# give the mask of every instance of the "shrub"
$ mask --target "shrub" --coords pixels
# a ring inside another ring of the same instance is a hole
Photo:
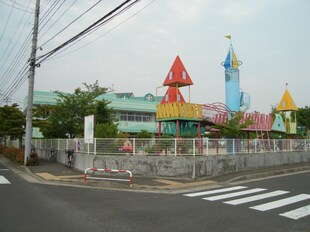
[[[10,159],[11,160],[15,161],[18,153],[19,153],[20,150],[16,148],[12,147],[6,147],[3,151],[4,156]]]
[[[17,154],[16,158],[16,162],[23,164],[24,162],[24,151],[20,150]]]

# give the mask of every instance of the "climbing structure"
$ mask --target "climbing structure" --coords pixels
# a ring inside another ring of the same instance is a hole
[[[298,109],[292,97],[287,88],[286,89],[277,107],[277,112],[281,112],[279,113],[282,114],[284,118],[284,124],[286,131],[287,134],[289,135],[296,134],[297,132],[297,125],[296,112]]]
[[[174,62],[167,75],[163,84],[164,87],[169,86],[165,94],[163,99],[156,109],[156,121],[159,122],[159,132],[158,130],[159,137],[162,132],[162,122],[165,127],[169,129],[168,133],[172,133],[178,138],[181,133],[186,133],[194,130],[200,138],[200,123],[202,120],[202,104],[193,104],[189,102],[186,102],[180,90],[181,86],[182,87],[193,85],[192,81],[179,56],[177,56]],[[190,96],[190,87],[189,89],[189,98]]]

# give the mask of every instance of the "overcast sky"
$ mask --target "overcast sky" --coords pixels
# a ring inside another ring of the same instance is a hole
[[[223,36],[231,35],[233,45],[238,57],[243,63],[240,67],[240,87],[251,96],[251,111],[258,111],[262,113],[269,113],[272,105],[277,104],[280,100],[288,82],[288,89],[298,107],[309,106],[310,91],[306,88],[310,87],[310,40],[310,4],[310,0],[158,0],[141,0],[128,11],[52,59],[46,61],[37,69],[35,79],[35,91],[51,91],[58,90],[71,93],[76,87],[81,87],[83,82],[90,84],[98,80],[101,87],[114,87],[115,92],[133,92],[135,96],[142,96],[148,93],[156,94],[156,88],[162,85],[176,56],[180,56],[194,84],[191,88],[191,103],[204,103],[225,102],[225,88],[224,67],[220,64],[225,60],[230,41]],[[39,34],[38,46],[42,45],[97,1],[67,0],[42,29]],[[62,33],[44,45],[37,55],[42,55],[74,36],[122,2],[118,0],[103,0],[91,11],[83,16]],[[1,0],[0,5],[1,23],[0,55],[2,56],[11,38],[16,38],[14,31],[24,12],[11,7],[14,1],[8,0]],[[26,80],[10,99],[19,101],[27,95],[28,82]],[[41,19],[53,2],[42,0]],[[17,0],[15,6],[24,9],[29,0]],[[53,23],[74,1],[75,3],[53,26]],[[10,57],[1,60],[1,66],[7,67]],[[188,99],[188,88],[181,88],[184,97]],[[33,10],[35,1],[31,0],[29,5]],[[158,93],[162,96],[166,89],[162,88]],[[25,25],[31,26],[33,19],[31,15],[31,20]],[[30,45],[25,52],[30,53]],[[15,77],[11,76],[7,83]],[[30,14],[26,13],[27,20]],[[2,68],[0,75],[4,73]],[[5,88],[0,89],[3,93]]]

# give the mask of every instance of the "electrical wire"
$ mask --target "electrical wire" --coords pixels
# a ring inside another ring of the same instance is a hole
[[[41,33],[41,37],[40,35],[39,40],[43,37],[44,37],[45,34],[59,21],[72,7],[77,1],[78,0],[75,0],[75,1],[70,4],[72,5],[68,5],[70,6],[59,16],[47,30],[43,33]],[[43,45],[39,46],[42,47],[42,46]]]
[[[13,6],[0,0],[0,4],[1,2],[4,6],[5,5],[9,7],[12,7],[17,10],[24,11],[22,12],[30,13],[31,14],[35,12],[33,11],[29,11],[25,10],[13,5]],[[20,5],[22,4],[17,4]]]
[[[100,0],[98,1],[88,9],[79,16],[72,21],[66,26],[52,37],[48,40],[39,46],[42,47],[45,45],[53,39],[60,34],[75,22],[80,18],[90,11],[92,9],[102,1],[103,0]]]
[[[115,17],[116,17],[115,14],[117,15],[118,11],[122,11],[122,8],[128,9],[133,5],[140,1],[141,0],[136,0],[128,6],[125,5],[132,1],[130,0],[126,0],[114,9],[101,18],[78,34],[62,44],[49,52],[37,58],[37,64],[40,64],[46,60],[54,54],[69,44],[73,42],[83,36],[89,33],[93,30],[103,25],[107,22],[111,20]]]
[[[125,23],[138,14],[146,8],[155,2],[157,0],[154,0],[152,1],[138,11],[133,14],[126,19],[121,22],[115,26],[95,39],[76,49],[63,55],[59,55],[59,54],[50,59],[51,60],[53,60],[64,57],[71,54],[76,52],[85,47],[86,47],[91,44],[103,37],[105,36],[120,26]],[[66,50],[65,48],[64,51]]]
[[[11,10],[9,14],[9,15],[5,24],[5,26],[0,37],[0,44],[2,40],[2,39],[7,27],[9,20],[10,22],[11,15],[13,11],[16,0],[15,0],[13,6],[12,5]]]

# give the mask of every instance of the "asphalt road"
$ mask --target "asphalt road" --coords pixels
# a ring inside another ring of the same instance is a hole
[[[270,210],[262,211],[250,207],[261,205],[270,202],[283,201],[283,199],[299,196],[304,197],[310,196],[310,172],[258,181],[219,187],[221,193],[210,193],[206,195],[190,197],[183,194],[158,194],[79,188],[30,183],[24,180],[19,174],[0,166],[0,175],[11,183],[0,183],[0,232],[38,231],[73,231],[77,232],[94,231],[188,231],[212,231],[256,232],[260,231],[271,232],[310,232],[310,214],[297,219],[293,219],[280,215],[296,209],[310,205],[310,198]],[[228,204],[226,202],[251,196],[254,197],[260,194],[283,191],[281,195],[237,205]],[[238,194],[243,191],[248,191],[252,193],[224,198],[223,194]],[[240,188],[239,190],[226,190],[231,187]],[[188,192],[192,194],[197,192]]]

